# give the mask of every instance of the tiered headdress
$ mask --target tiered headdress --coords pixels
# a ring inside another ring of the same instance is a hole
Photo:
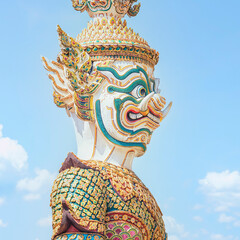
[[[73,7],[77,10],[82,12],[86,10],[93,19],[83,31],[82,33],[78,35],[76,40],[91,57],[93,61],[102,60],[114,60],[135,61],[140,63],[144,63],[153,67],[158,63],[159,57],[159,53],[149,47],[148,43],[131,29],[127,27],[126,20],[122,21],[121,19],[127,14],[129,16],[136,16],[138,13],[140,8],[140,4],[134,5],[137,0],[73,0]]]
[[[85,30],[74,39],[70,37],[58,26],[58,31],[61,49],[57,62],[53,61],[48,61],[43,57],[44,66],[50,72],[49,77],[52,80],[54,89],[54,101],[58,107],[66,108],[67,112],[76,112],[81,119],[88,121],[94,120],[92,105],[92,96],[101,84],[104,78],[98,70],[93,70],[93,61],[104,61],[108,60],[129,61],[139,63],[143,63],[153,68],[158,63],[159,57],[159,53],[149,47],[148,43],[131,29],[127,27],[126,20],[122,21],[122,19],[126,14],[130,16],[136,16],[140,8],[140,4],[135,4],[138,0],[72,0],[74,8],[78,11],[87,11],[92,19]]]

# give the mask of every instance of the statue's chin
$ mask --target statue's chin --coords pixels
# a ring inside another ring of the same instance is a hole
[[[137,151],[136,153],[136,157],[140,157],[144,155],[146,151],[145,152],[143,151]]]

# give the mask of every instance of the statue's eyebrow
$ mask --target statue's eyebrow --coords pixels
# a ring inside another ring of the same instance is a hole
[[[146,82],[141,79],[139,79],[135,81],[129,86],[125,88],[121,88],[113,86],[109,86],[108,89],[108,90],[110,93],[115,92],[126,93],[130,93],[136,86],[141,85],[145,88],[146,88],[146,90],[148,93],[148,94],[150,93],[150,89],[147,89],[147,86]]]
[[[136,66],[136,68],[131,69],[128,71],[123,75],[119,75],[117,71],[114,69],[110,67],[102,67],[98,66],[97,69],[97,70],[102,71],[107,71],[112,73],[116,79],[121,80],[123,80],[130,76],[130,75],[134,73],[138,73],[142,72],[146,78],[149,90],[151,89],[150,86],[149,79],[147,74],[145,70],[142,68],[138,66]]]

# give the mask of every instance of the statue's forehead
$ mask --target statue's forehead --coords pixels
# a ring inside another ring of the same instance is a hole
[[[144,71],[146,71],[148,75],[152,75],[154,70],[153,68],[147,65],[133,62],[131,61],[97,61],[99,62],[95,62],[95,66],[108,67],[110,67],[116,70],[119,74],[123,74],[130,70],[138,67],[144,69]]]
[[[96,65],[97,70],[99,71],[103,74],[108,77],[110,83],[115,85],[119,85],[122,86],[130,84],[132,82],[139,80],[145,81],[149,86],[151,86],[153,77],[153,69],[150,68],[144,65],[136,64],[129,62],[120,62],[118,63],[100,63]]]

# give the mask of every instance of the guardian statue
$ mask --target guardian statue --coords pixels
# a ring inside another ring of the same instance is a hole
[[[59,26],[57,28],[61,50],[56,61],[50,61],[43,57],[43,62],[52,82],[54,91],[53,95],[55,104],[60,108],[64,108],[69,116],[73,119],[76,135],[78,151],[76,155],[69,153],[62,166],[54,183],[51,195],[51,204],[53,220],[53,240],[166,240],[167,237],[161,211],[156,201],[150,192],[132,170],[132,163],[135,157],[140,157],[145,153],[154,131],[166,116],[171,108],[171,103],[166,107],[166,100],[159,92],[159,80],[154,75],[154,69],[159,59],[159,53],[150,47],[147,42],[127,26],[126,20],[122,20],[126,14],[131,17],[136,16],[139,11],[140,7],[136,0],[72,0],[73,6],[79,12],[87,11],[92,19],[86,28],[74,39],[66,34]]]

